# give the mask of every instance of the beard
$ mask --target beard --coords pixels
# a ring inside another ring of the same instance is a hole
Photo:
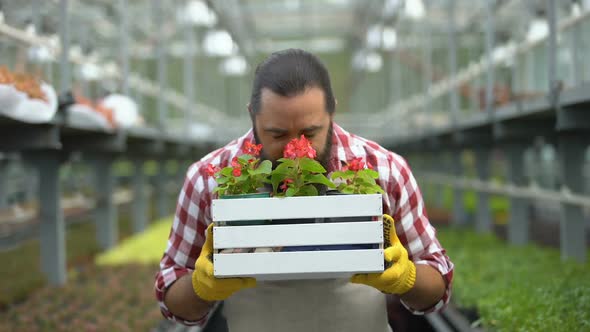
[[[330,157],[331,152],[333,144],[333,125],[331,121],[330,122],[324,147],[322,151],[318,151],[316,159],[325,169],[329,171],[328,168]],[[267,160],[271,161],[273,170],[279,165],[277,161],[270,158],[264,149],[264,145],[260,154],[260,158],[262,161]],[[259,137],[257,133],[257,129],[255,124],[253,121],[253,132],[256,145],[257,144],[261,144]]]

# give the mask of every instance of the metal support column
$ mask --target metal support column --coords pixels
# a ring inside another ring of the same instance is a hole
[[[35,34],[40,34],[40,30],[41,24],[40,26],[41,19],[40,10],[41,0],[34,0],[32,1],[31,2],[31,7],[32,23],[35,29]]]
[[[423,54],[422,59],[424,71],[423,76],[423,86],[424,92],[426,96],[426,101],[424,104],[424,108],[423,110],[424,114],[428,114],[432,112],[433,109],[432,104],[432,100],[429,93],[432,83],[433,76],[432,72],[433,64],[432,54],[433,50],[432,45],[432,33],[430,25],[428,22],[423,22],[424,43],[423,50]],[[426,130],[431,131],[433,127],[431,121],[429,121]]]
[[[115,187],[115,179],[112,168],[113,160],[112,156],[101,156],[92,161],[95,167],[97,196],[95,211],[97,235],[97,241],[102,249],[107,249],[111,248],[117,243],[118,235],[117,212],[117,208],[113,198]]]
[[[569,46],[572,50],[572,56],[573,68],[572,72],[573,78],[573,82],[574,86],[578,86],[582,82],[584,78],[584,55],[581,49],[584,49],[585,43],[586,43],[583,38],[583,24],[575,24],[572,28],[571,42]]]
[[[510,197],[510,208],[508,230],[508,238],[510,243],[518,245],[525,245],[529,240],[529,217],[527,209],[528,205],[527,199],[516,197]],[[511,142],[506,147],[507,160],[509,165],[508,170],[508,177],[512,185],[518,186],[522,186],[526,185],[526,178],[524,172],[524,153],[526,148],[525,144],[518,142]]]
[[[489,118],[493,118],[494,104],[494,98],[495,100],[494,91],[495,80],[494,71],[493,60],[492,56],[495,42],[495,27],[494,12],[495,0],[488,0],[486,3],[486,43],[485,47],[487,63],[486,82],[486,98],[485,100],[486,112]]]
[[[430,171],[434,173],[435,172],[439,172],[441,171],[440,167],[442,163],[444,173],[452,174],[450,167],[446,167],[447,163],[445,159],[444,152],[441,152],[438,159],[433,157],[433,162],[430,163],[431,168]],[[441,184],[434,184],[434,202],[435,206],[439,208],[443,208],[445,204],[445,198],[444,200],[445,192],[445,185]]]
[[[585,154],[587,146],[583,141],[581,133],[562,133],[558,139],[561,177],[567,189],[573,193],[578,194],[584,194],[583,168],[584,169]],[[567,204],[563,203],[561,207],[560,236],[560,243],[562,259],[573,258],[581,262],[585,262],[587,258],[587,251],[585,235],[586,222],[582,207],[578,205]]]
[[[165,49],[165,34],[164,36],[165,29],[162,28],[163,20],[162,21],[161,0],[152,0],[152,7],[155,25],[157,28],[157,45],[156,49],[157,65],[157,78],[161,95],[167,85],[167,67]],[[165,130],[165,125],[167,118],[167,104],[164,98],[157,98],[158,122],[158,126],[161,130]]]
[[[177,173],[176,178],[177,183],[182,187],[185,181],[186,175],[191,164],[191,161],[188,161],[184,159],[180,159],[179,161],[179,165],[177,169]]]
[[[157,185],[155,187],[156,200],[157,214],[158,218],[162,218],[165,217],[171,213],[168,208],[168,204],[169,194],[167,191],[167,171],[166,167],[167,161],[168,160],[164,159],[158,162],[158,172],[156,176],[156,181]]]
[[[122,71],[121,76],[121,91],[124,95],[129,96],[129,87],[128,83],[129,69],[129,55],[128,50],[129,40],[128,15],[127,0],[119,0],[119,8],[120,30],[119,46],[121,67]]]
[[[492,231],[492,216],[489,197],[489,193],[485,192],[478,192],[477,196],[476,227],[477,232],[482,233],[488,233]],[[490,163],[491,149],[477,148],[475,151],[476,163],[476,168],[479,181],[488,181],[490,176]]]
[[[548,66],[549,90],[549,94],[552,103],[556,106],[558,95],[560,89],[557,74],[557,7],[556,0],[546,0],[547,12],[547,16],[549,27],[549,32],[547,50],[547,56],[549,60]]]
[[[39,178],[40,224],[39,234],[40,242],[40,247],[41,269],[46,276],[50,285],[63,285],[66,281],[66,251],[65,224],[61,205],[60,201],[61,197],[61,190],[59,178],[59,171],[61,159],[57,151],[46,151],[36,153],[35,162],[40,174]]]
[[[86,25],[84,25],[79,27],[80,30],[79,33],[81,37],[80,45],[84,53],[86,53],[91,45],[92,41],[89,31],[92,28]],[[77,81],[81,89],[83,96],[90,98],[97,97],[92,95],[88,78],[83,76],[79,79]]]
[[[60,51],[60,88],[61,92],[65,92],[71,90],[71,70],[69,62],[70,33],[68,9],[68,0],[60,0],[60,7],[59,30],[61,50]]]
[[[8,161],[4,161],[0,159],[0,208],[4,208],[8,206],[8,196],[7,179],[6,172],[7,174]]]
[[[193,113],[193,108],[195,107],[194,76],[195,76],[194,67],[195,45],[194,27],[187,22],[184,28],[185,42],[187,46],[184,56],[184,66],[183,70],[184,88],[184,92],[187,99],[187,105],[185,105],[185,124],[188,135],[190,132],[190,125],[194,122]]]
[[[448,0],[448,36],[449,58],[449,64],[448,77],[454,78],[457,72],[457,39],[455,21],[455,0]],[[449,98],[451,117],[451,122],[454,129],[456,127],[459,114],[459,98],[457,86],[453,86],[450,91]]]
[[[463,198],[464,194],[464,190],[458,187],[453,187],[453,202],[452,219],[453,224],[458,225],[462,225],[467,222],[467,218]],[[462,162],[462,149],[451,149],[451,171],[454,176],[458,177],[462,177],[464,173],[464,168]]]
[[[133,188],[134,196],[132,209],[133,213],[133,229],[134,233],[139,233],[145,230],[146,226],[148,223],[148,209],[147,198],[148,200],[146,181],[146,176],[144,168],[145,163],[144,160],[138,159],[133,161],[134,166],[133,181]]]
[[[392,105],[398,104],[402,97],[402,88],[401,61],[400,50],[395,50],[393,53],[393,57],[394,57],[392,65],[393,85],[393,90],[392,97],[393,95]]]

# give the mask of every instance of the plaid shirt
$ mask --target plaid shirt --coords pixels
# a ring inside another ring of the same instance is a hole
[[[378,184],[384,189],[383,202],[383,212],[392,216],[396,221],[396,231],[401,242],[408,251],[409,257],[415,264],[428,264],[440,272],[445,280],[446,288],[443,298],[435,305],[426,311],[420,312],[406,306],[413,314],[422,314],[439,310],[444,307],[450,298],[453,272],[453,264],[446,255],[435,235],[435,230],[428,221],[421,193],[406,161],[398,155],[380,146],[376,143],[347,132],[338,125],[334,124],[332,149],[328,167],[329,172],[341,169],[344,162],[359,156],[372,164],[379,174]],[[166,289],[179,278],[194,271],[195,264],[205,240],[205,232],[208,225],[212,222],[211,213],[212,190],[216,187],[215,179],[206,173],[207,164],[217,165],[223,168],[228,165],[233,157],[240,154],[242,146],[246,140],[254,141],[251,129],[243,136],[231,142],[224,147],[212,152],[191,166],[188,171],[185,182],[179,196],[174,220],[165,252],[160,263],[160,271],[156,274],[155,291],[163,315],[168,319],[178,321],[186,325],[201,325],[207,320],[208,314],[196,321],[187,321],[172,315],[163,302]]]

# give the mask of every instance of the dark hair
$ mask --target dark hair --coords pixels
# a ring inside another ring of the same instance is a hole
[[[287,49],[273,53],[261,63],[256,68],[250,103],[250,108],[253,114],[257,114],[260,110],[262,88],[267,88],[277,94],[287,97],[294,96],[305,91],[305,89],[312,87],[317,87],[322,89],[324,93],[326,111],[331,115],[335,109],[335,102],[328,72],[324,65],[315,55],[300,49]]]

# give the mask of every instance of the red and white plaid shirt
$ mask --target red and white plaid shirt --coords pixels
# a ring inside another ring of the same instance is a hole
[[[439,310],[450,300],[453,266],[436,237],[435,230],[429,223],[421,193],[406,161],[400,156],[371,141],[347,132],[335,123],[334,125],[332,149],[328,167],[329,172],[342,169],[343,162],[359,157],[371,163],[379,175],[378,184],[384,189],[383,202],[383,212],[392,216],[396,221],[396,231],[401,242],[408,251],[409,257],[415,264],[427,264],[438,270],[442,275],[446,284],[446,290],[442,299],[435,305],[426,311],[420,312],[405,306],[415,314],[421,314]],[[205,232],[208,225],[212,222],[211,213],[212,190],[216,187],[215,179],[207,174],[206,169],[208,164],[216,165],[222,168],[228,165],[233,157],[239,155],[245,141],[254,141],[253,133],[251,129],[243,136],[231,142],[224,147],[212,152],[191,166],[188,171],[185,182],[179,196],[174,220],[165,252],[160,263],[160,271],[156,274],[155,291],[162,313],[166,318],[180,322],[186,325],[201,325],[207,320],[207,315],[196,321],[187,321],[172,315],[163,302],[166,289],[179,278],[194,271],[195,264],[205,240]]]

